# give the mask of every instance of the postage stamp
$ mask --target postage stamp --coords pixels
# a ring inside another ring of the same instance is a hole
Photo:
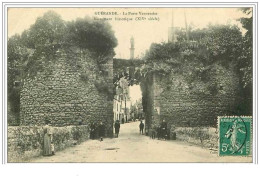
[[[251,148],[252,138],[251,134],[252,130],[252,117],[246,116],[220,116],[218,118],[219,140],[219,156],[248,156],[252,154]]]

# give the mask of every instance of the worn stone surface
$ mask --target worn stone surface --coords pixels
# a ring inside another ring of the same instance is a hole
[[[53,131],[53,139],[56,151],[62,150],[75,144],[88,139],[89,135],[89,126],[93,121],[97,126],[99,121],[103,122],[105,126],[105,136],[112,136],[113,130],[113,102],[108,98],[108,94],[97,88],[96,82],[104,77],[108,86],[113,86],[113,66],[112,59],[103,65],[101,65],[103,73],[99,71],[98,65],[91,57],[89,53],[85,51],[84,53],[74,49],[73,52],[61,50],[56,54],[56,58],[51,60],[49,64],[45,63],[43,71],[39,71],[34,78],[27,77],[23,82],[20,100],[21,104],[20,109],[20,127],[16,127],[8,126],[8,162],[19,161],[23,161],[32,157],[38,156],[42,154],[43,138],[43,127],[46,120],[50,121]]]
[[[189,86],[182,75],[173,74],[169,76],[173,82],[167,82],[167,78],[159,78],[158,76],[154,76],[154,107],[160,109],[154,112],[159,112],[159,117],[155,118],[156,125],[159,125],[163,118],[172,127],[210,127],[208,126],[217,127],[217,117],[224,115],[233,115],[239,100],[238,89],[239,84],[238,81],[238,77],[232,69],[227,70],[221,66],[217,65],[212,70],[214,78],[206,79],[212,81],[216,84],[217,92],[215,93],[209,93],[205,91],[205,84],[196,84],[196,86]]]
[[[113,116],[113,104],[112,100],[108,100],[107,94],[101,92],[96,88],[95,83],[102,74],[96,72],[97,70],[97,63],[86,53],[84,54],[75,52],[71,53],[62,51],[57,54],[57,59],[53,60],[51,64],[47,65],[43,72],[38,72],[35,78],[29,78],[25,79],[21,93],[21,98],[20,125],[30,126],[39,125],[44,125],[46,119],[50,121],[52,126],[61,126],[76,125],[80,123],[84,125],[101,121],[106,125],[106,131],[109,136],[112,132]],[[103,67],[107,70],[106,79],[108,84],[113,85],[112,80],[112,60]]]
[[[55,147],[55,151],[59,151],[71,146],[78,144],[88,139],[89,139],[89,127],[86,125],[79,126],[71,126],[61,127],[39,126],[8,126],[8,162],[22,162],[34,157],[42,155],[43,147],[44,132],[44,128],[48,127],[47,128],[52,131],[54,147]]]

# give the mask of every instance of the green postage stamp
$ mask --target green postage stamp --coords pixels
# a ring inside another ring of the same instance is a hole
[[[251,136],[252,128],[252,117],[246,116],[220,116],[218,118],[219,140],[219,156],[246,156],[251,155],[251,151],[252,135]]]

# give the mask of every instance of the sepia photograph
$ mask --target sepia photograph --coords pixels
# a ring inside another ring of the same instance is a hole
[[[253,144],[254,140],[253,119],[253,66],[254,10],[253,6],[201,7],[191,7],[116,7],[8,7],[6,16],[7,24],[7,85],[7,130],[7,163],[253,163]]]

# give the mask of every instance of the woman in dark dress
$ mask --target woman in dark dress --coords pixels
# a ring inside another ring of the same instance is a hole
[[[51,140],[51,136],[48,132],[47,128],[45,128],[44,131],[44,139],[43,154],[44,156],[48,156],[52,155]]]
[[[120,128],[120,124],[119,120],[116,120],[115,125],[115,133],[117,139],[118,137]]]
[[[91,140],[95,139],[95,125],[93,122],[90,127],[90,139],[93,139]]]

